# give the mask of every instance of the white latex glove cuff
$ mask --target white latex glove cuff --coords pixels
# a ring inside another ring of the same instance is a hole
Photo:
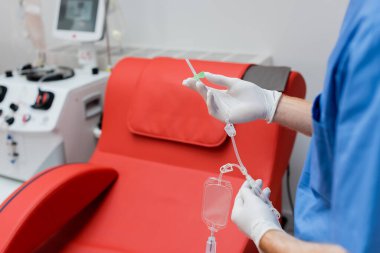
[[[278,106],[278,104],[282,95],[282,93],[277,91],[270,91],[272,94],[272,98],[268,98],[272,100],[269,104],[272,104],[272,106],[266,118],[266,120],[268,123],[272,123]]]
[[[261,221],[251,227],[251,234],[250,236],[251,238],[254,242],[258,249],[259,247],[259,245],[260,241],[265,233],[271,230],[276,230],[281,231],[283,230],[276,225],[271,222]]]

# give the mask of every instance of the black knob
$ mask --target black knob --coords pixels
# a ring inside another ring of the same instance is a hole
[[[10,126],[15,122],[15,118],[13,117],[7,117],[5,120],[6,123]]]
[[[5,76],[8,78],[13,77],[13,72],[11,70],[7,70],[5,73]]]
[[[29,63],[24,65],[21,67],[21,75],[25,75],[29,73],[33,70],[33,68],[32,64]]]
[[[3,112],[2,108],[1,110],[0,108],[0,118],[2,116]]]
[[[19,108],[19,106],[17,104],[13,103],[11,103],[10,106],[9,106],[12,111],[16,112]]]
[[[33,65],[29,63],[28,63],[24,65],[23,65],[21,69],[22,70],[29,70],[33,69]]]
[[[95,68],[97,67],[93,68],[92,69],[92,73],[93,75],[97,75],[99,72],[99,68]]]

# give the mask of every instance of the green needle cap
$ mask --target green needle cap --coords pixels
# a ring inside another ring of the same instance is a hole
[[[201,72],[197,74],[193,77],[198,81],[203,78],[205,78],[205,73],[203,72]]]

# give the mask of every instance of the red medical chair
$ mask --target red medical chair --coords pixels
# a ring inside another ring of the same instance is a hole
[[[25,183],[0,206],[0,252],[7,253],[39,252],[92,253],[114,253],[118,252],[139,253],[157,252],[166,253],[176,252],[187,253],[204,252],[209,232],[201,217],[203,185],[208,176],[218,176],[219,167],[229,162],[236,163],[232,146],[223,129],[225,125],[208,115],[206,106],[199,95],[181,85],[182,80],[191,75],[184,61],[166,58],[150,59],[127,58],[121,61],[114,69],[109,81],[106,93],[102,134],[96,150],[88,163],[64,165],[44,171]],[[272,191],[271,198],[277,209],[281,211],[281,187],[282,177],[287,167],[295,138],[295,133],[276,124],[267,124],[264,120],[251,123],[236,125],[237,134],[236,139],[242,160],[254,178],[261,178]],[[230,222],[226,228],[216,233],[219,253],[255,252],[254,245]],[[192,61],[196,69],[219,73],[231,76],[242,77],[250,65],[196,61]],[[295,72],[289,72],[284,93],[292,96],[305,97],[305,83],[301,75]],[[233,184],[234,196],[245,179],[236,171],[225,177]]]

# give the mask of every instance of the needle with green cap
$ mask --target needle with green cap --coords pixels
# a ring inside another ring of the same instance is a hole
[[[204,72],[197,73],[194,68],[189,59],[185,59],[186,62],[194,76],[194,77],[198,82],[201,78],[205,78],[205,76]]]

